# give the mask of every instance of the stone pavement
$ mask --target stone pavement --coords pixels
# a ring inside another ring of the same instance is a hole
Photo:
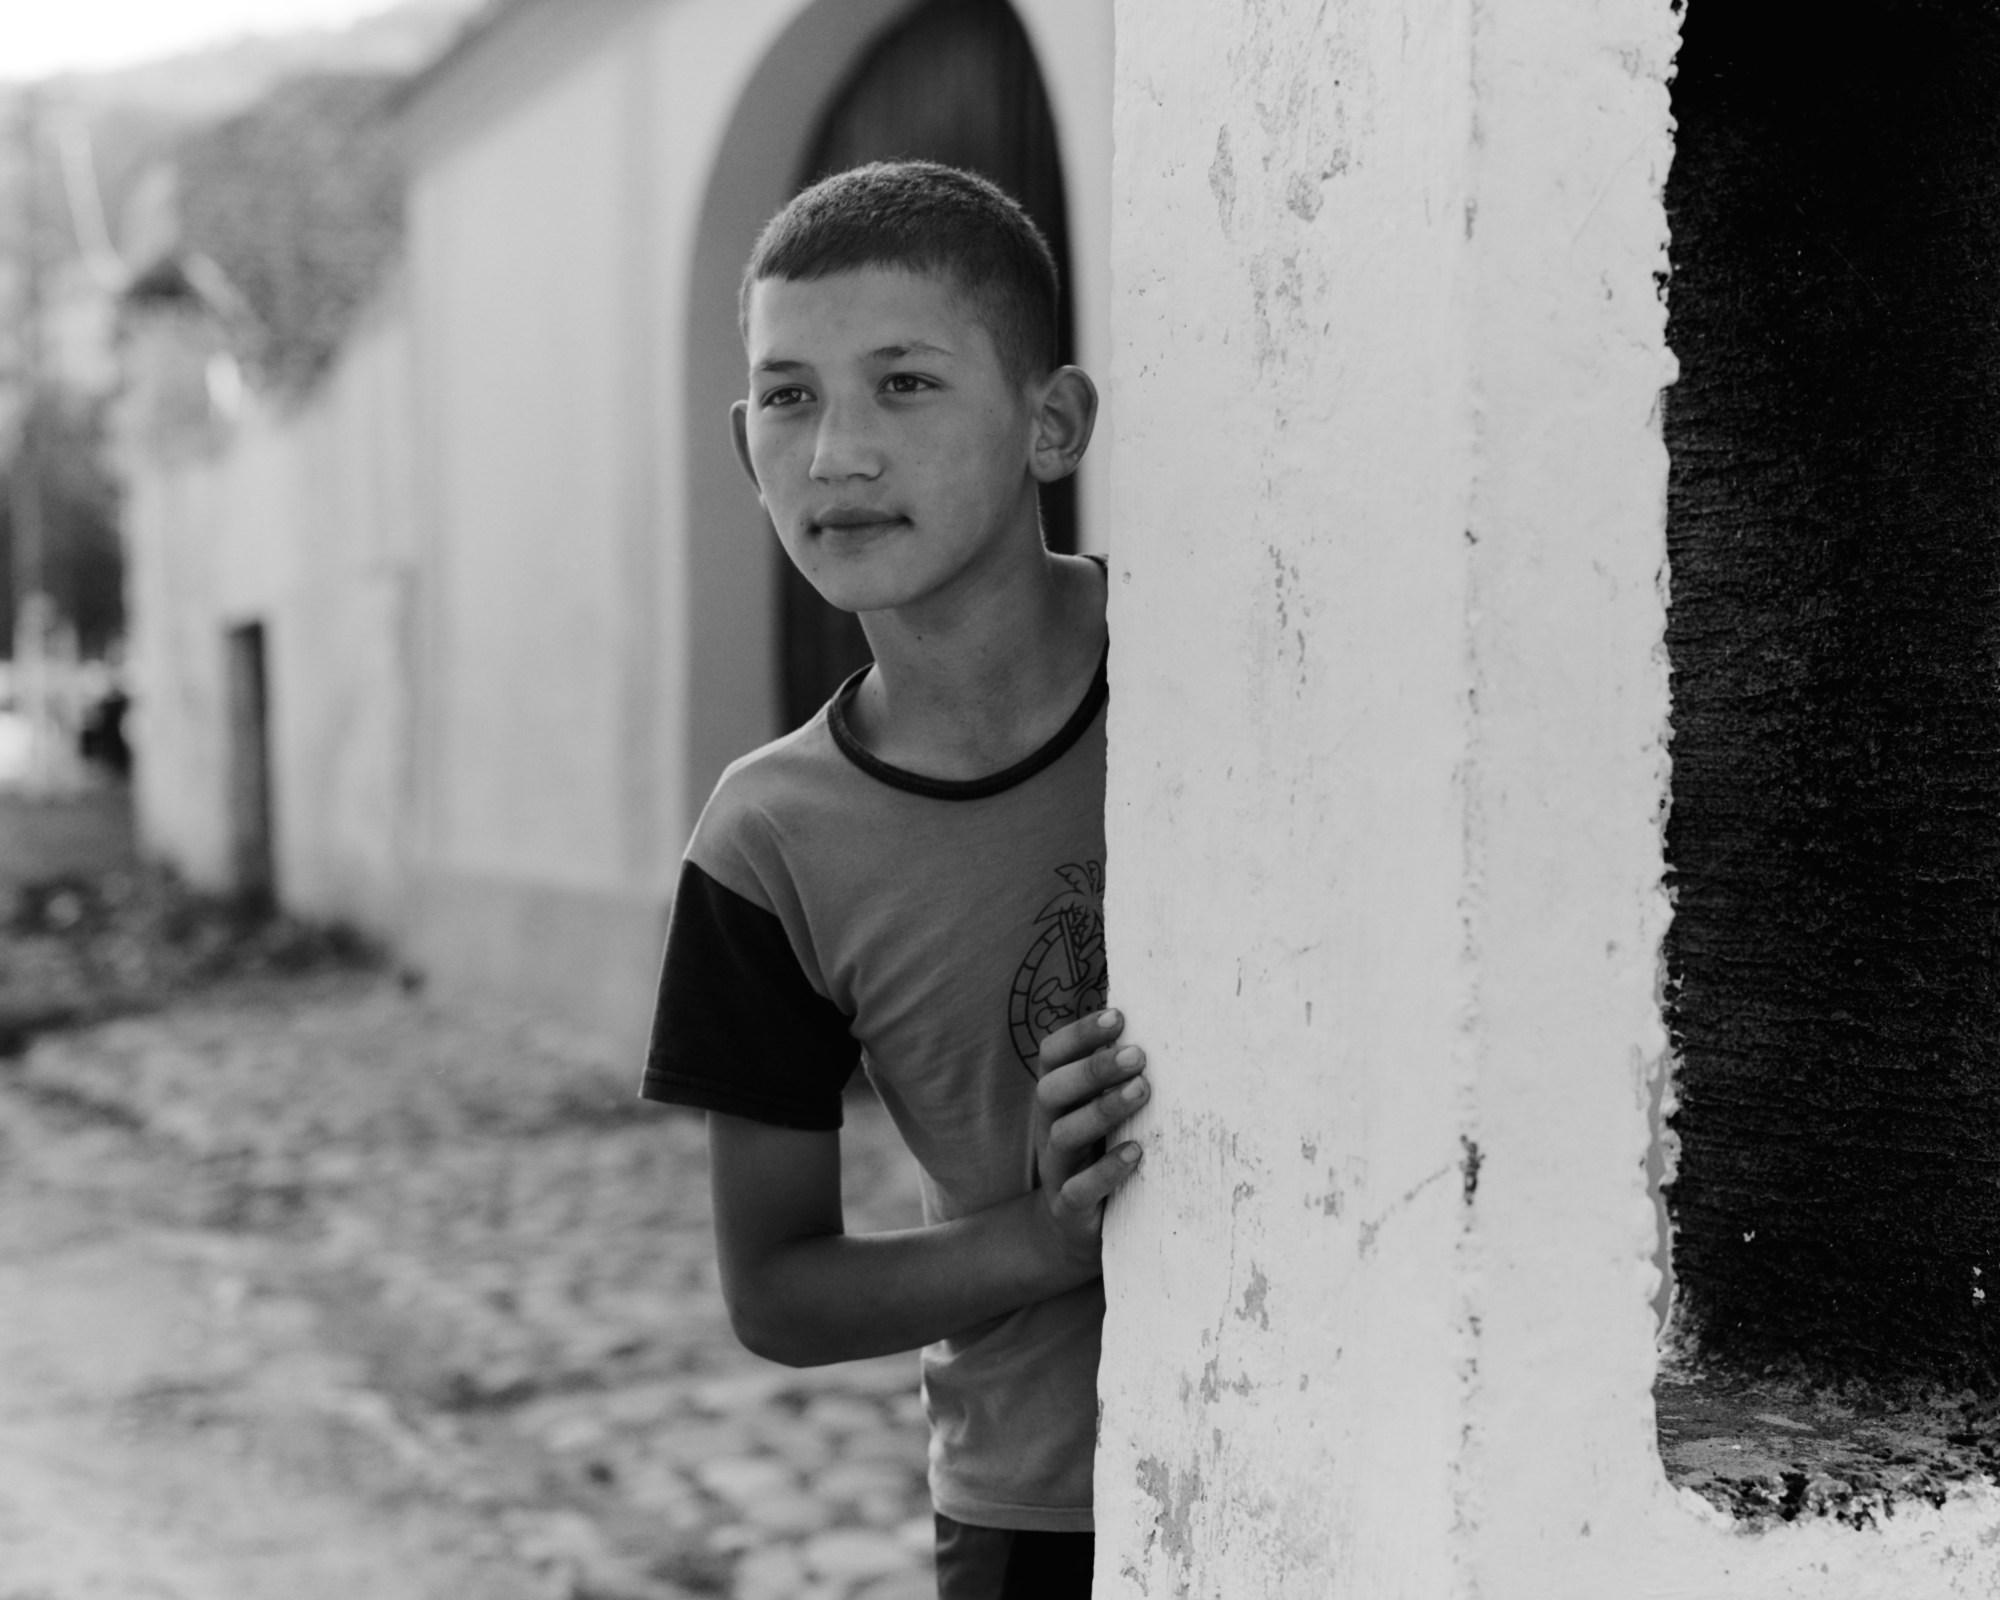
[[[429,1002],[376,973],[232,981],[161,1011],[41,1037],[0,1067],[0,1364],[14,1378],[0,1384],[0,1600],[347,1593],[599,1600],[916,1600],[931,1593],[922,1428],[912,1356],[806,1371],[775,1368],[741,1351],[726,1327],[711,1253],[702,1119],[634,1101],[634,1065],[590,1041],[523,1018]],[[902,1226],[916,1217],[914,1172],[878,1104],[853,1099],[844,1144],[851,1228]],[[105,1537],[80,1531],[96,1496]]]

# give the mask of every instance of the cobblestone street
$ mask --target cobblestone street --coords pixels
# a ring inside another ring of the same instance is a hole
[[[323,1597],[617,1600],[699,1595],[758,1600],[916,1600],[930,1592],[930,1527],[913,1356],[796,1373],[749,1357],[729,1335],[712,1267],[702,1120],[635,1101],[635,1063],[544,1024],[428,1001],[379,971],[225,980],[169,1007],[39,1036],[0,1064],[0,1600],[318,1600]],[[857,1098],[849,1110],[850,1227],[897,1226],[916,1217],[914,1174],[879,1106]]]

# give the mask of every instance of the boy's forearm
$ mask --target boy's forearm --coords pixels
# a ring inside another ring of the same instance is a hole
[[[871,1235],[832,1234],[794,1240],[770,1248],[755,1265],[726,1276],[731,1315],[739,1337],[754,1352],[787,1365],[808,1366],[910,1350],[1091,1281],[1100,1274],[1096,1259],[1084,1259],[1051,1227],[1041,1195],[1032,1192],[975,1214],[936,1225]]]

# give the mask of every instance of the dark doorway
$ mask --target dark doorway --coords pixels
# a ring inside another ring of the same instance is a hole
[[[1058,355],[1064,363],[1072,359],[1068,239],[1064,187],[1053,119],[1031,45],[1015,12],[1004,0],[929,0],[872,46],[831,105],[811,146],[800,185],[868,161],[907,158],[936,160],[980,172],[1018,199],[1052,244],[1064,285]],[[779,613],[783,710],[787,729],[808,721],[847,675],[871,659],[857,619],[827,605],[788,561],[780,559]],[[1050,548],[1067,552],[1077,548],[1076,492],[1073,478],[1043,490],[1041,515]]]
[[[240,900],[253,909],[268,909],[274,901],[275,877],[272,818],[265,627],[260,622],[230,628],[226,636],[226,688],[228,703],[228,804],[232,887]]]
[[[1792,7],[1689,5],[1673,95],[1678,139],[1667,195],[1673,249],[1669,335],[1683,373],[1669,397],[1673,804],[1665,838],[1677,904],[1666,947],[1677,1066],[1679,1169],[1671,1190],[1678,1314],[1705,1356],[1750,1371],[2000,1385],[2000,674],[2000,43],[2000,6],[1872,2],[1838,22]]]

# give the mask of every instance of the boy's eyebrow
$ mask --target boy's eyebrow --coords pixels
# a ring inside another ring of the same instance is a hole
[[[880,362],[895,362],[915,356],[952,357],[954,353],[948,349],[920,339],[880,346],[868,353],[868,360]],[[752,370],[757,374],[789,375],[810,370],[810,363],[798,360],[771,358],[758,363]]]
[[[953,351],[917,338],[909,341],[879,347],[870,353],[871,359],[887,361],[902,360],[914,355],[925,355],[951,357]]]

